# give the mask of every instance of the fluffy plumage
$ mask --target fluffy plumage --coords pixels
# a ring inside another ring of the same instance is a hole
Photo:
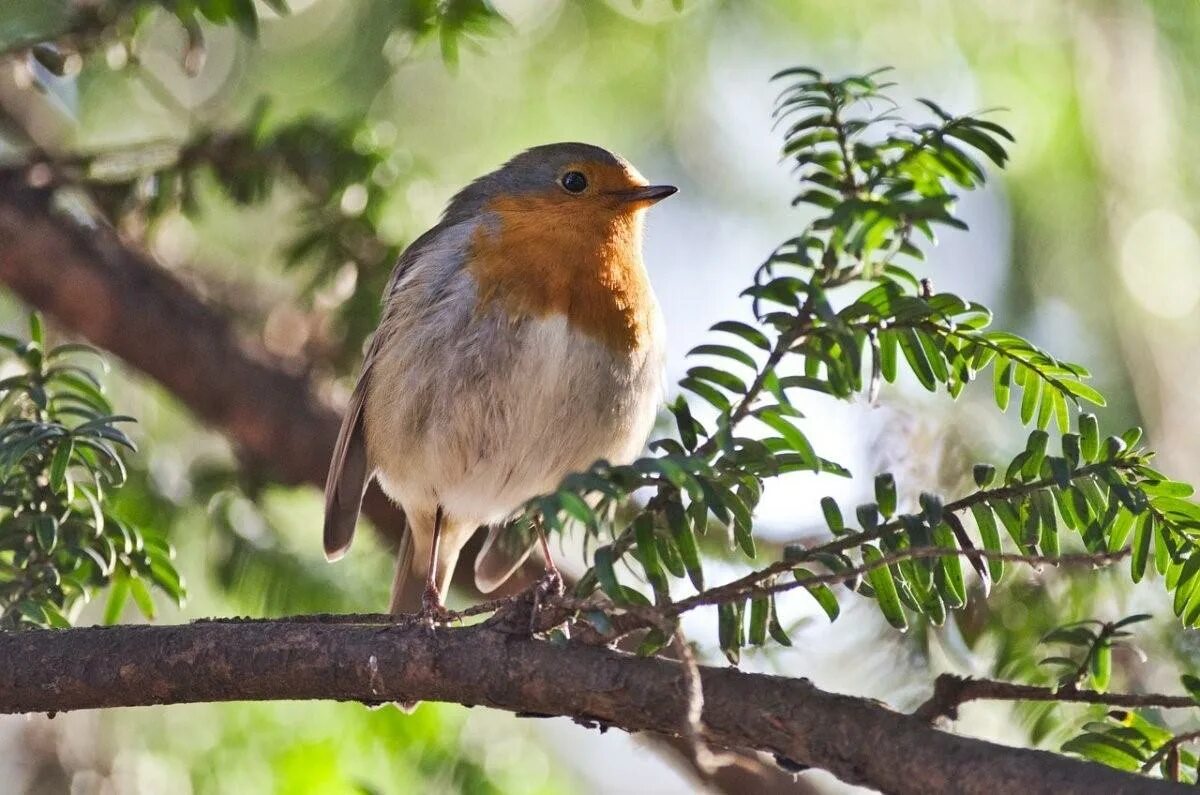
[[[440,504],[443,512],[436,587],[443,596],[461,548],[480,526],[499,525],[529,498],[553,489],[565,474],[585,468],[599,458],[625,463],[638,455],[650,430],[662,392],[663,324],[641,257],[642,215],[653,201],[640,174],[616,155],[585,144],[558,144],[529,150],[463,190],[451,203],[441,221],[402,254],[386,294],[380,327],[372,340],[336,446],[326,490],[325,547],[332,560],[349,547],[364,487],[372,475],[406,513],[410,532],[400,553],[392,610],[415,610],[428,567],[435,512]],[[510,573],[514,563],[479,561],[479,585],[488,591]],[[574,196],[559,185],[562,174],[573,169],[588,175],[588,191]]]

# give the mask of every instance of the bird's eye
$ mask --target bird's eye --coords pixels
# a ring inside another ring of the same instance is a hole
[[[588,187],[588,181],[584,174],[578,171],[568,171],[560,178],[560,183],[566,191],[577,194],[582,192]]]

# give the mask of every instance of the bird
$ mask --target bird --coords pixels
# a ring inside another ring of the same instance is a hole
[[[385,289],[379,326],[371,338],[336,441],[325,487],[324,548],[329,561],[343,557],[351,543],[365,490],[372,478],[403,511],[407,526],[397,553],[390,612],[442,617],[450,578],[462,549],[477,530],[489,529],[475,563],[475,583],[484,594],[500,586],[530,554],[536,541],[514,545],[505,538],[507,522],[533,497],[554,491],[564,476],[603,460],[628,464],[642,452],[664,395],[664,321],[641,254],[646,209],[678,191],[673,185],[652,185],[624,158],[596,145],[567,142],[532,147],[470,183],[451,199],[438,222],[402,252]],[[558,576],[541,525],[536,526],[548,576]]]

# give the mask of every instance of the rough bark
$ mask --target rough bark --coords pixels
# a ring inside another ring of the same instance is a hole
[[[438,700],[534,715],[569,716],[581,722],[639,732],[677,735],[687,708],[682,667],[676,662],[574,644],[562,646],[503,633],[488,626],[431,629],[418,623],[361,625],[300,619],[293,621],[204,622],[181,626],[137,626],[30,631],[0,635],[0,711],[7,713],[234,700],[331,699],[376,703],[397,700]],[[705,731],[714,743],[762,750],[829,771],[845,781],[899,794],[1094,793],[1168,792],[1183,788],[1041,751],[1011,748],[948,733],[869,700],[823,692],[805,680],[744,673],[733,669],[702,668]]]

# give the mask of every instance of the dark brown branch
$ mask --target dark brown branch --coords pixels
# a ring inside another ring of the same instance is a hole
[[[959,676],[954,674],[941,674],[936,681],[933,695],[913,713],[913,716],[930,722],[940,717],[957,718],[958,709],[962,704],[976,700],[1055,702],[1086,703],[1128,708],[1197,708],[1197,702],[1189,696],[1156,694],[1110,693],[1067,686],[1057,688]]]
[[[493,707],[518,713],[567,716],[586,724],[678,736],[689,707],[686,678],[680,663],[574,644],[560,646],[507,634],[486,626],[429,629],[416,622],[388,626],[302,621],[223,621],[180,626],[134,626],[0,634],[0,712],[54,712],[90,708],[236,700],[331,699],[369,702],[432,700]],[[940,731],[913,717],[894,712],[873,701],[823,692],[807,681],[702,667],[705,737],[719,745],[756,748],[802,765],[823,768],[844,780],[899,795],[949,793],[1120,793],[1172,791],[1171,785],[1046,752],[1006,747]]]

